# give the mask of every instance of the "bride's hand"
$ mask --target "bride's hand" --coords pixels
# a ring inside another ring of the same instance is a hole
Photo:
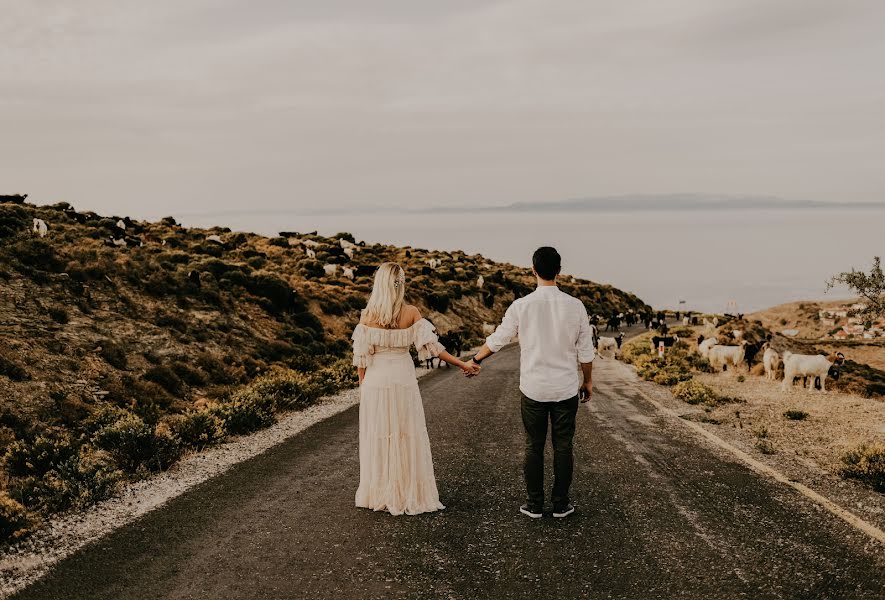
[[[466,377],[473,377],[479,374],[481,369],[480,365],[477,364],[472,361],[466,363],[460,368]]]

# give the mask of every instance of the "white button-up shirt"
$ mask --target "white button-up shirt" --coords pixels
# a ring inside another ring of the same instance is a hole
[[[552,402],[570,399],[577,394],[581,383],[577,363],[591,363],[596,354],[593,344],[586,309],[580,300],[563,292],[557,286],[539,286],[536,291],[514,301],[507,310],[501,324],[486,340],[486,344],[493,352],[497,352],[515,336],[519,338],[521,362],[520,389],[530,399],[541,402]]]

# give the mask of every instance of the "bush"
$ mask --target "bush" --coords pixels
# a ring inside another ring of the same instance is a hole
[[[21,207],[3,203],[0,207],[0,239],[9,238],[28,231],[32,223],[32,221],[27,211]]]
[[[307,308],[288,283],[275,275],[268,273],[257,273],[251,275],[247,282],[246,289],[255,296],[267,299],[273,309],[277,312],[292,312],[303,311]]]
[[[844,478],[851,478],[856,479],[870,486],[878,492],[885,492],[885,443],[874,443],[869,445],[864,444],[846,453],[842,459],[844,464],[838,473]]]
[[[143,469],[151,471],[164,470],[173,464],[180,454],[180,447],[176,440],[169,436],[157,433],[155,429],[133,414],[128,414],[112,424],[101,429],[94,437],[95,446],[111,454],[119,466],[128,473],[135,473]]]
[[[244,434],[268,427],[276,422],[272,407],[272,401],[268,401],[246,390],[238,393],[228,401],[210,408],[210,413],[219,419],[225,432],[234,435]]]
[[[99,354],[108,364],[118,369],[123,370],[128,367],[128,361],[125,349],[119,344],[109,339],[105,339],[101,343]]]
[[[429,309],[442,313],[446,313],[449,307],[450,298],[448,294],[444,292],[431,292],[426,299]]]
[[[5,376],[14,381],[25,381],[31,378],[27,371],[22,366],[12,359],[6,356],[0,350],[0,375]]]
[[[783,413],[784,417],[790,420],[805,420],[809,416],[807,412],[800,410],[793,409],[789,409]]]
[[[673,392],[674,396],[692,405],[703,404],[710,406],[715,406],[721,402],[721,397],[711,388],[699,382],[692,380],[685,380],[675,386]]]
[[[274,411],[289,409],[301,410],[315,403],[318,398],[324,394],[333,391],[335,373],[331,370],[320,372],[313,376],[290,370],[277,370],[258,378],[248,386],[248,391],[255,394]]]
[[[184,390],[184,383],[174,370],[165,365],[159,365],[151,368],[142,376],[143,379],[157,384],[171,394],[177,396],[182,394]]]
[[[57,323],[62,324],[67,324],[70,320],[68,311],[64,307],[58,306],[53,306],[48,309],[48,313],[51,319]]]
[[[170,428],[183,446],[200,450],[224,438],[223,424],[217,416],[207,411],[198,411],[172,417],[169,421]]]
[[[8,542],[15,541],[27,536],[34,525],[34,520],[28,511],[19,503],[9,497],[5,491],[0,491],[0,541]],[[0,229],[0,235],[2,235],[2,229]]]

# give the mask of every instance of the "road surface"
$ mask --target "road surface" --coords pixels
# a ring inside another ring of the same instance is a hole
[[[673,418],[660,415],[634,391],[632,377],[612,361],[596,361],[594,400],[580,407],[576,440],[576,471],[572,494],[578,512],[567,520],[531,520],[517,513],[524,496],[521,477],[522,429],[518,406],[518,347],[509,347],[486,361],[481,377],[470,381],[445,368],[421,381],[441,498],[448,509],[431,515],[394,517],[352,507],[358,476],[358,408],[352,408],[207,482],[59,563],[47,577],[16,595],[16,599],[73,599],[452,598],[695,598],[707,600],[717,598],[884,598],[881,547],[787,487],[765,478],[712,450]]]

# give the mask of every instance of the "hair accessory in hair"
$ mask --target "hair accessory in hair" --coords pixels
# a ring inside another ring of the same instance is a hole
[[[393,283],[394,287],[398,289],[401,285],[404,285],[405,281],[405,275],[404,270],[400,268],[399,274],[396,278]]]

